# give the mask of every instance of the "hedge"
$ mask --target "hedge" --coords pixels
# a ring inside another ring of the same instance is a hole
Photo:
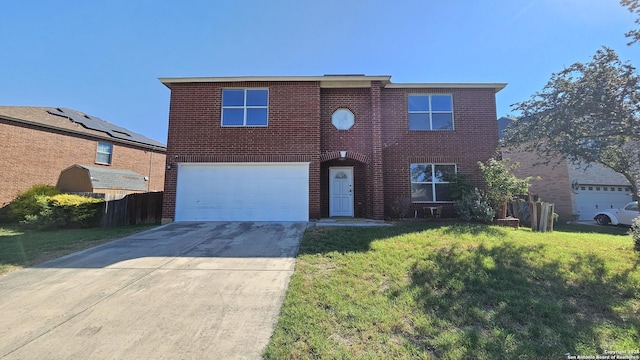
[[[86,228],[98,226],[103,214],[104,200],[77,195],[67,194],[60,194],[51,196],[36,196],[39,210],[36,214],[26,215],[23,224],[41,229],[61,227]]]
[[[26,216],[38,214],[40,211],[40,206],[37,198],[40,196],[49,196],[61,194],[61,191],[53,186],[44,184],[39,184],[33,186],[19,195],[8,205],[7,218],[8,222],[18,223],[25,220]]]

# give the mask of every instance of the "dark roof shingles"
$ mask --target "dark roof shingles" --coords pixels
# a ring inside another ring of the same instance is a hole
[[[103,138],[108,138],[115,142],[136,143],[148,146],[161,148],[161,150],[167,149],[164,144],[105,121],[93,116],[88,116],[76,110],[55,108],[41,107],[0,106],[0,117],[2,118],[23,121],[51,128]],[[118,132],[126,134],[119,135]],[[82,119],[86,121],[79,121]]]

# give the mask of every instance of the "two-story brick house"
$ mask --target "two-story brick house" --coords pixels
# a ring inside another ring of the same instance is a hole
[[[12,201],[18,194],[37,184],[56,185],[62,171],[74,165],[93,166],[111,170],[128,170],[141,175],[146,183],[144,187],[135,191],[162,191],[164,186],[165,154],[166,148],[164,144],[101,119],[72,109],[47,107],[0,106],[0,164],[4,168],[0,175],[0,208]]]
[[[506,85],[501,83],[477,84],[455,83],[422,84],[393,84],[388,76],[326,75],[322,76],[174,78],[160,78],[171,91],[163,221],[219,220],[274,221],[304,221],[317,218],[341,216],[380,219],[391,216],[392,204],[406,203],[405,215],[412,215],[431,206],[452,205],[447,179],[449,173],[466,173],[481,187],[477,163],[496,155],[498,145],[495,94]]]

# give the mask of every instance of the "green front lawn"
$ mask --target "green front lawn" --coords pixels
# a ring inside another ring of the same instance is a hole
[[[83,249],[154,227],[155,225],[137,225],[131,226],[104,228],[80,229],[72,229],[45,231],[24,230],[13,227],[0,227],[0,275],[15,270],[49,260]]]
[[[421,223],[404,223],[391,227],[361,228],[313,228],[305,234],[292,278],[275,332],[264,354],[267,359],[350,359],[354,358],[435,359],[519,359],[566,358],[565,353],[582,356],[601,354],[606,350],[637,350],[640,342],[640,258],[625,228],[585,226],[564,226],[551,233],[535,233],[528,230],[456,223],[431,224]]]

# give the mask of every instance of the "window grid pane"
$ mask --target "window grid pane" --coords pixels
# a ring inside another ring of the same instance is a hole
[[[431,97],[432,111],[435,112],[440,112],[438,111],[447,112],[452,112],[452,105],[451,96],[449,95],[432,95]]]
[[[452,95],[446,94],[429,95],[413,94],[409,94],[407,98],[409,117],[409,130],[415,131],[426,130],[454,130],[453,112]]]
[[[247,90],[246,103],[247,106],[267,106],[268,102],[268,91],[266,90]]]
[[[240,126],[244,125],[244,109],[240,108],[224,108],[223,111],[223,125],[228,126]]]
[[[433,201],[433,193],[432,184],[412,184],[412,188],[411,195],[412,202],[429,202]]]
[[[96,163],[107,164],[111,164],[112,156],[113,145],[109,143],[99,142],[97,147],[96,156]]]
[[[429,95],[408,95],[408,106],[410,112],[428,112],[430,108],[429,101]]]
[[[411,170],[411,176],[412,182],[431,182],[433,174],[432,173],[432,166],[429,164],[411,164],[410,168]]]
[[[223,91],[223,106],[244,106],[244,90],[228,89]]]
[[[432,130],[453,130],[453,123],[452,114],[448,113],[433,113],[432,116]]]
[[[268,89],[223,89],[222,94],[222,115],[221,126],[268,126]]]
[[[451,197],[451,191],[449,183],[450,175],[457,173],[457,168],[455,164],[410,164],[411,196],[412,203],[431,202],[449,202],[453,200]]]
[[[409,126],[410,130],[430,130],[430,127],[429,114],[417,113],[413,113],[409,114]]]
[[[247,114],[246,125],[267,126],[267,108],[247,108]]]

